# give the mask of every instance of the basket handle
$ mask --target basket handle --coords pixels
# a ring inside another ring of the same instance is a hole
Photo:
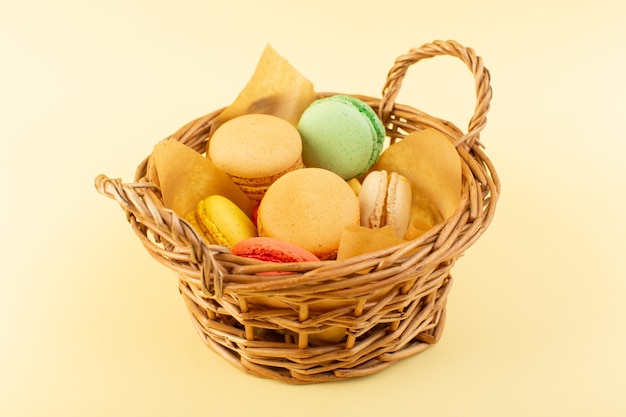
[[[461,59],[473,73],[475,82],[476,104],[474,113],[469,123],[467,133],[460,138],[455,145],[470,148],[479,140],[479,135],[486,124],[486,116],[492,96],[489,71],[483,65],[482,58],[476,55],[473,49],[464,47],[455,41],[437,41],[425,44],[418,48],[413,48],[406,54],[398,57],[388,74],[386,82],[383,88],[383,92],[379,110],[379,115],[384,122],[388,121],[395,106],[395,100],[400,90],[404,78],[409,67],[423,59],[444,55],[448,55]]]
[[[148,182],[124,183],[119,179],[114,179],[101,174],[95,178],[95,187],[99,193],[118,202],[126,214],[128,220],[150,254],[158,261],[171,268],[173,264],[187,265],[186,260],[200,265],[199,277],[202,289],[209,296],[222,297],[224,271],[216,262],[214,256],[220,249],[216,247],[205,245],[189,223],[178,217],[173,211],[155,203],[158,190],[154,184]],[[168,252],[162,249],[164,244],[177,246],[180,250]]]

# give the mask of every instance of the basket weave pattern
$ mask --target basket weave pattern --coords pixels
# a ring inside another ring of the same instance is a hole
[[[463,184],[462,203],[452,217],[413,241],[393,247],[346,260],[293,264],[269,264],[233,256],[226,247],[207,245],[188,223],[163,206],[159,190],[150,179],[150,155],[138,166],[134,182],[129,184],[101,175],[96,178],[96,190],[118,202],[126,214],[127,219],[148,252],[158,261],[172,270],[178,278],[180,292],[198,332],[207,346],[243,371],[262,377],[298,384],[332,381],[373,374],[405,358],[421,352],[440,339],[445,321],[447,296],[452,284],[451,269],[455,262],[481,235],[491,222],[500,190],[500,183],[495,170],[480,144],[480,132],[484,128],[491,95],[489,72],[474,51],[453,41],[434,41],[398,57],[388,75],[381,99],[356,95],[379,113],[392,143],[412,132],[431,127],[445,134],[455,144],[462,162]],[[408,68],[420,60],[440,55],[450,55],[458,58],[467,65],[475,78],[476,106],[466,134],[452,124],[395,101]],[[212,122],[223,108],[189,122],[171,136],[199,152],[205,151]],[[320,332],[345,328],[340,342],[317,344],[311,343]],[[279,271],[284,274],[259,277],[258,272]],[[329,96],[335,93],[320,93],[319,97]]]

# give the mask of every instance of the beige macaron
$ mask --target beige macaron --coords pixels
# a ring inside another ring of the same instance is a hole
[[[302,143],[300,135],[295,126],[283,119],[272,115],[262,114],[247,114],[230,120],[223,124],[214,132],[209,141],[207,155],[219,169],[227,173],[248,197],[255,201],[260,201],[270,185],[279,178],[286,173],[302,167]]]
[[[361,226],[375,229],[390,225],[394,228],[398,237],[403,238],[409,226],[411,215],[412,192],[410,183],[407,178],[395,172],[388,172],[384,170],[370,172],[363,181],[359,193],[359,200],[361,216],[360,222]]]
[[[346,181],[333,172],[319,168],[304,168],[284,174],[270,186],[259,206],[257,224],[259,236],[267,236],[287,241],[307,249],[322,260],[335,258],[337,253],[342,232],[347,225],[359,225],[359,203],[358,198]]]

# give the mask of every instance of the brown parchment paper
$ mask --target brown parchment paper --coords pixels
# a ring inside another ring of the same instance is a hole
[[[391,226],[375,229],[360,227],[352,227],[344,229],[340,243],[338,259],[344,259],[382,249],[417,238],[436,225],[452,216],[462,201],[462,181],[461,160],[455,148],[445,135],[431,128],[408,134],[404,139],[388,147],[382,154],[378,162],[373,166],[371,170],[385,170],[389,172],[396,172],[405,176],[411,184],[412,195],[411,220],[408,230],[403,239],[397,237]]]
[[[269,43],[264,50],[255,70],[247,84],[235,99],[214,121],[211,129],[211,133],[226,121],[241,115],[254,113],[269,114],[283,118],[296,126],[303,112],[315,99],[315,91],[312,83],[295,69],[289,62],[275,51]]]
[[[249,198],[240,190],[224,172],[220,170],[208,159],[196,151],[174,139],[165,139],[155,145],[152,156],[153,167],[156,171],[165,207],[169,208],[176,212],[179,217],[183,218],[198,205],[199,201],[211,195],[218,194],[228,198],[236,204],[247,214],[251,213],[253,204]]]
[[[453,214],[460,204],[462,196],[462,175],[461,160],[452,142],[443,134],[431,127],[412,133],[388,148],[383,152],[378,162],[372,169],[394,171],[406,176],[411,184],[412,192],[412,206],[411,223],[405,239],[413,239],[437,224],[448,219]]]

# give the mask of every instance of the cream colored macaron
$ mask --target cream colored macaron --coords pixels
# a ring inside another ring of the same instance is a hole
[[[397,236],[403,238],[408,228],[410,221],[412,196],[411,185],[407,178],[395,172],[388,172],[384,170],[370,172],[363,181],[359,193],[359,199],[361,219],[361,226],[376,229],[388,225],[393,226]]]
[[[348,183],[335,173],[321,168],[304,168],[284,174],[270,186],[259,206],[257,224],[260,236],[267,236],[293,243],[308,250],[323,260],[335,258],[337,253],[343,229],[349,225],[359,225],[359,203],[358,198]]]
[[[247,114],[230,120],[223,124],[214,132],[209,141],[207,155],[219,169],[227,173],[249,198],[255,201],[260,201],[270,185],[277,179],[286,173],[302,167],[302,143],[300,135],[296,128],[290,123],[283,119],[272,115],[262,114]]]

